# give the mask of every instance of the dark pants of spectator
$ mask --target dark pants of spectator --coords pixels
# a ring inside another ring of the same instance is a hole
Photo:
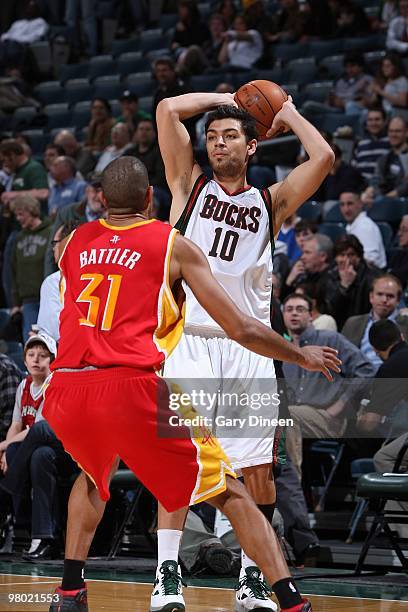
[[[3,257],[2,277],[2,281],[7,307],[12,307],[12,272],[11,274],[12,267],[11,263],[12,259],[12,255],[18,231],[15,230],[10,233],[8,237],[4,248]]]
[[[40,303],[39,302],[28,302],[23,304],[23,341],[26,342],[29,337],[29,333],[32,329],[32,325],[37,323],[38,316]]]
[[[275,479],[277,502],[277,507],[283,517],[285,533],[285,537],[295,551],[295,554],[300,554],[311,544],[318,544],[319,542],[317,535],[311,528],[309,520],[307,507],[300,481],[293,463],[287,455],[286,458],[286,464],[281,465],[279,473]]]
[[[59,526],[58,482],[61,477],[68,477],[76,471],[76,467],[72,460],[65,452],[61,444],[46,421],[39,421],[32,426],[26,438],[19,445],[17,451],[13,451],[13,443],[7,450],[15,453],[8,468],[6,476],[0,484],[1,488],[9,492],[13,497],[13,502],[16,518],[25,501],[31,496],[32,504],[32,524],[31,531],[32,538],[57,538]]]
[[[0,42],[0,70],[3,71],[7,68],[14,67],[22,67],[24,62],[25,52],[25,46],[13,40],[6,40]]]

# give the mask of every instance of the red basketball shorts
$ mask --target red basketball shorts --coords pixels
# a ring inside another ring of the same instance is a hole
[[[95,484],[103,501],[109,499],[109,475],[115,459],[118,455],[169,512],[208,499],[226,490],[226,475],[235,476],[227,458],[217,440],[204,434],[200,437],[191,437],[189,428],[185,427],[185,435],[174,437],[163,435],[163,427],[158,432],[158,417],[163,423],[172,414],[168,406],[168,390],[164,381],[154,373],[140,372],[131,368],[120,367],[114,368],[74,372],[54,372],[46,389],[43,414],[66,450]]]

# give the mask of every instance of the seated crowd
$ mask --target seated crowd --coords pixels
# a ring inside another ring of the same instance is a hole
[[[330,90],[318,99],[298,98],[301,112],[320,128],[323,117],[343,114],[354,121],[347,140],[325,130],[324,134],[335,154],[335,165],[315,195],[292,217],[286,220],[275,239],[272,319],[289,340],[298,345],[318,344],[336,347],[343,367],[332,383],[322,381],[320,375],[284,364],[285,404],[295,425],[287,430],[288,462],[276,476],[279,510],[298,565],[318,546],[318,538],[310,527],[302,485],[302,459],[309,449],[303,438],[322,439],[363,438],[359,452],[375,453],[377,470],[392,470],[392,463],[408,434],[408,428],[397,429],[395,422],[404,422],[406,406],[386,385],[387,379],[408,377],[408,200],[408,80],[406,74],[408,0],[384,1],[377,15],[368,15],[356,0],[281,0],[269,3],[259,0],[209,2],[207,21],[193,0],[168,2],[175,23],[165,51],[150,61],[156,85],[148,108],[140,106],[140,96],[126,83],[115,101],[95,95],[90,102],[90,118],[84,130],[65,125],[49,132],[40,151],[33,152],[30,137],[21,130],[8,131],[7,116],[0,139],[0,308],[10,316],[0,322],[0,534],[4,552],[11,552],[13,523],[29,524],[31,543],[22,558],[31,561],[59,556],[66,499],[63,492],[78,471],[41,415],[43,384],[57,350],[59,300],[58,243],[77,226],[103,217],[100,174],[111,161],[123,155],[133,155],[145,163],[154,189],[154,217],[168,221],[171,200],[156,134],[155,110],[162,99],[192,91],[195,77],[217,75],[213,88],[223,93],[236,90],[236,76],[254,69],[268,70],[279,45],[295,45],[373,35],[383,36],[386,50],[373,68],[361,52],[346,52]],[[53,28],[65,27],[73,61],[85,60],[101,51],[97,12],[85,13],[92,2],[30,0],[20,16],[8,1],[0,11],[0,71],[3,77],[17,76],[24,96],[32,95],[24,76],[27,44],[45,38]],[[181,555],[188,569],[211,563],[208,552],[213,546],[228,548],[226,541],[202,526],[205,509],[189,515]],[[143,27],[158,26],[163,16],[152,4],[129,0],[119,16],[118,33],[137,37]],[[249,181],[260,189],[280,179],[296,164],[306,160],[301,149],[292,165],[267,164],[259,154],[249,166]],[[199,157],[205,155],[204,117],[185,121]],[[376,448],[365,442],[365,435],[378,440]],[[81,16],[84,32],[75,27]],[[284,503],[291,498],[291,510]]]

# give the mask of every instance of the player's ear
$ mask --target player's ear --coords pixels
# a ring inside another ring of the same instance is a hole
[[[102,204],[104,208],[104,209],[108,209],[109,205],[107,200],[105,196],[103,191],[101,191],[99,195],[99,199]]]
[[[147,214],[149,219],[150,218],[154,215],[152,215],[153,209],[153,188],[150,184],[146,192],[145,201],[145,205],[144,210]]]
[[[255,139],[251,139],[253,140],[248,141],[248,155],[252,156],[256,151],[257,147],[257,140]]]

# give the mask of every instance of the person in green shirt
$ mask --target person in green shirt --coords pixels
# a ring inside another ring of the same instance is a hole
[[[38,162],[32,159],[26,154],[22,145],[14,139],[7,139],[0,143],[0,160],[4,171],[13,176],[11,191],[5,191],[1,196],[1,201],[3,205],[8,206],[18,195],[29,195],[40,200],[47,200],[49,192],[48,187],[48,182],[46,169]]]
[[[139,108],[139,99],[137,95],[129,90],[125,90],[120,98],[121,109],[122,113],[116,120],[116,123],[127,123],[132,134],[133,134],[140,120],[151,120],[152,118],[150,114],[140,109]]]
[[[39,309],[40,289],[44,276],[44,260],[51,230],[51,223],[50,219],[41,220],[40,213],[41,206],[39,201],[28,194],[18,196],[11,202],[11,209],[20,225],[22,230],[17,234],[12,253],[12,300],[13,306],[11,314],[21,311],[23,316],[23,340],[27,340],[31,329],[31,325],[36,323]]]

